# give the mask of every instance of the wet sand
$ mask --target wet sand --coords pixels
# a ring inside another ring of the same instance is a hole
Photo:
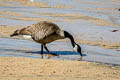
[[[5,7],[10,7],[9,11],[5,8],[7,10],[1,10],[0,13],[0,17],[2,21],[1,24],[4,24],[0,26],[0,36],[3,37],[8,37],[9,39],[9,35],[13,32],[19,27],[20,28],[25,27],[31,24],[28,24],[28,22],[36,23],[40,21],[51,21],[57,24],[58,22],[61,29],[67,29],[74,37],[76,42],[83,44],[91,45],[95,46],[99,46],[105,48],[113,49],[119,51],[120,51],[120,45],[119,32],[120,34],[119,28],[119,24],[116,24],[120,22],[120,21],[117,16],[120,12],[115,8],[118,4],[116,4],[120,2],[117,0],[112,0],[106,8],[106,4],[108,3],[105,3],[97,1],[81,1],[77,0],[73,1],[76,5],[72,5],[70,2],[70,5],[64,4],[61,1],[60,4],[58,4],[56,3],[52,5],[49,4],[49,0],[48,2],[41,1],[37,2],[31,2],[28,0],[0,0],[1,1],[0,6],[4,8]],[[99,7],[90,6],[90,8],[86,7],[93,4],[95,5],[100,4],[104,6],[102,7],[97,6]],[[86,6],[82,7],[78,5],[82,4],[80,5],[85,4]],[[8,20],[8,24],[10,24],[11,25],[4,25],[7,24],[6,20]],[[116,32],[113,32],[111,31],[115,28]],[[22,24],[24,24],[27,22],[27,25],[23,26]],[[111,10],[114,10],[114,13],[112,14]],[[15,21],[15,26],[12,26],[13,24]],[[112,4],[116,6],[115,7],[113,6],[111,7]],[[13,4],[9,4],[10,1]],[[67,40],[61,40],[64,41],[69,41]],[[19,2],[19,5],[16,5],[16,3],[18,4]],[[20,9],[20,11],[16,11],[19,9]],[[61,11],[60,12],[58,11],[57,10],[57,9]],[[94,14],[92,13],[95,13],[95,16],[93,16]],[[17,24],[18,22],[19,24],[19,25]],[[83,27],[84,25],[85,27],[85,28]],[[71,33],[72,31],[73,33],[73,34]],[[109,20],[112,19],[114,20]],[[114,27],[114,28],[110,28],[113,27]],[[34,10],[35,8],[35,12]]]
[[[23,27],[21,26],[12,26],[0,25],[0,37],[5,37],[9,38],[10,37],[10,33],[11,35],[15,30],[20,29]]]
[[[54,22],[61,26],[65,26],[60,28],[64,28],[72,32],[73,29],[73,35],[77,43],[85,44],[95,46],[112,49],[120,52],[119,33],[120,33],[119,29],[119,24],[120,20],[117,15],[120,14],[117,10],[119,5],[120,0],[109,0],[113,3],[110,3],[110,4],[97,1],[83,1],[75,0],[72,5],[70,2],[70,6],[67,2],[64,2],[68,4],[61,3],[57,5],[56,0],[54,4],[48,4],[49,3],[40,1],[38,2],[31,2],[28,0],[0,0],[1,1],[0,6],[1,7],[0,16],[1,23],[0,24],[0,37],[5,37],[10,38],[10,34],[11,34],[17,29],[19,29],[28,25],[29,25],[28,22],[34,23],[36,22],[43,21],[45,20]],[[120,67],[108,66],[102,65],[104,64],[99,64],[90,62],[80,61],[69,61],[45,59],[21,58],[23,57],[0,57],[0,80],[53,80],[119,80],[120,78]],[[12,37],[15,38],[23,39],[25,38],[17,37]],[[115,29],[119,30],[115,32],[111,31]],[[28,24],[24,26],[21,24],[26,24],[24,23]],[[17,50],[16,52],[17,54],[20,50],[19,48],[17,53]],[[87,27],[83,27],[81,26],[89,26]],[[110,11],[114,10],[113,13]],[[67,40],[61,40],[64,41],[69,41]],[[78,28],[80,30],[77,32]],[[15,24],[14,26],[12,25]],[[115,28],[110,28],[113,27]],[[96,35],[99,34],[101,35]]]
[[[57,60],[39,59],[23,58],[17,57],[19,58],[11,57],[0,57],[0,79],[3,80],[29,80],[27,79],[34,80],[67,80],[100,80],[119,80],[120,78],[120,67],[112,67],[99,64],[89,62],[79,61],[65,61]]]

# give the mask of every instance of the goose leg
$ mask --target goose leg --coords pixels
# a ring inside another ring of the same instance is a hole
[[[43,45],[47,52],[49,53],[50,52],[46,46],[45,44]]]
[[[43,45],[41,45],[41,58],[43,58]]]
[[[48,53],[48,59],[51,57],[50,52],[44,43],[44,47]]]
[[[49,58],[54,55],[54,56],[58,56],[58,55],[54,53],[50,53],[50,52],[44,43],[44,47],[48,53],[48,58]]]

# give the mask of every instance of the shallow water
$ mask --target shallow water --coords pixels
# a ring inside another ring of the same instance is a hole
[[[47,4],[50,7],[46,8],[40,6],[22,5],[22,0],[21,2],[11,1],[1,1],[0,4],[11,4],[11,7],[10,5],[6,5],[0,6],[0,12],[6,12],[6,14],[0,14],[0,25],[14,25],[14,26],[18,25],[25,26],[25,27],[31,24],[39,22],[40,20],[44,20],[55,21],[54,23],[56,23],[61,28],[68,31],[72,34],[76,35],[79,40],[84,40],[84,41],[88,40],[93,41],[97,40],[98,41],[104,40],[103,42],[119,43],[120,41],[120,36],[119,38],[120,31],[113,33],[110,31],[120,29],[119,21],[120,17],[119,15],[120,13],[117,9],[120,7],[119,2],[114,2],[111,0],[104,1],[104,0],[64,0],[42,0],[34,0],[34,2],[39,2]],[[115,25],[112,25],[108,23],[102,23],[101,21],[101,25],[97,25],[94,23],[100,23],[100,21],[95,22],[93,23],[89,22],[89,20],[93,20],[96,19],[102,19],[110,22]],[[61,17],[60,15],[56,16],[53,15],[60,14],[62,15],[67,14],[66,16]],[[53,7],[57,5],[62,6],[57,8],[55,7]],[[21,14],[19,15],[11,15],[15,13],[16,14]],[[78,14],[82,16],[74,16]],[[69,6],[67,7],[63,7],[64,6]],[[13,12],[14,13],[9,13],[9,12]],[[95,40],[93,39],[94,37],[95,39]],[[98,7],[98,11],[97,9]],[[70,16],[67,16],[68,15]],[[107,25],[104,25],[105,24]],[[103,25],[105,26],[102,26]]]
[[[49,0],[34,0],[33,4],[35,2],[39,2],[47,4],[50,7],[48,8],[44,8],[37,6],[24,5],[24,6],[20,4],[23,2],[9,1],[4,1],[6,2],[2,1],[0,3],[3,4],[10,4],[12,5],[13,3],[13,6],[6,5],[4,6],[0,6],[0,11],[9,11],[21,14],[24,15],[21,17],[28,17],[33,18],[35,17],[44,19],[45,18],[50,19],[48,18],[57,19],[59,22],[59,18],[57,17],[48,16],[46,17],[41,15],[35,14],[38,13],[49,13],[47,14],[54,13],[60,13],[64,14],[68,13],[70,14],[72,13],[85,14],[92,17],[105,19],[111,21],[113,21],[108,17],[113,16],[114,21],[117,22],[118,22],[117,19],[120,18],[119,14],[120,14],[118,10],[116,9],[120,7],[119,3],[115,2],[113,2],[110,0],[105,1],[103,0],[89,0],[91,1],[87,0],[51,0],[53,1]],[[6,15],[0,15],[1,16],[0,20],[0,24],[5,25],[21,25],[25,26],[30,24],[29,22],[28,24],[29,20],[28,22],[26,21],[22,20],[23,21],[25,22],[21,22],[21,20],[14,20],[16,21],[12,21],[12,19],[8,19],[5,23],[2,18],[6,19],[8,18],[4,18],[4,16],[7,16],[12,17],[14,16]],[[64,6],[69,6],[72,8],[66,7],[68,8],[56,8],[53,6],[57,6],[55,5]],[[96,8],[103,8],[103,10],[93,10]],[[33,20],[33,23],[38,22]],[[108,8],[112,8],[112,10],[110,9]],[[13,17],[17,17],[19,16],[15,16]],[[64,21],[64,17],[63,20],[61,21]],[[86,22],[87,24],[87,19]],[[8,23],[11,22],[13,23]],[[104,9],[105,7],[105,11]],[[79,19],[78,20],[79,22]]]
[[[0,56],[4,56],[17,57],[23,57],[36,58],[40,58],[41,56],[40,52],[41,48],[40,44],[38,44],[38,43],[26,40],[12,39],[4,38],[0,38]],[[114,65],[120,65],[120,53],[117,52],[109,49],[105,49],[93,46],[89,46],[81,44],[79,44],[82,48],[83,57],[82,60],[88,61],[97,62]],[[78,60],[80,59],[80,55],[77,52],[73,51],[73,49],[70,43],[68,42],[55,42],[51,43],[47,45],[49,50],[53,53],[60,55],[58,56],[51,56],[49,59],[67,60]],[[48,59],[47,53],[48,52],[44,51],[44,58]]]
[[[96,41],[103,43],[110,43],[110,44],[114,43],[119,44],[120,40],[119,33],[120,35],[120,31],[114,32],[114,33],[110,31],[114,30],[119,30],[120,28],[120,18],[118,8],[120,8],[120,2],[114,2],[111,0],[103,1],[105,0],[34,0],[34,2],[39,2],[47,4],[50,7],[43,8],[45,7],[40,6],[22,5],[22,2],[12,1],[0,1],[0,12],[4,12],[4,14],[0,14],[0,25],[8,25],[18,26],[16,25],[26,26],[40,21],[41,20],[47,20],[52,21],[57,24],[61,28],[68,31],[72,34],[76,36],[78,40],[89,41],[97,42]],[[35,43],[30,41],[12,39],[0,38],[0,56],[8,56],[25,57],[40,58],[39,49],[40,51],[40,44]],[[105,63],[116,64],[120,64],[120,58],[119,60],[120,54],[120,52],[115,51],[110,49],[105,49],[94,46],[81,45],[84,52],[84,56],[83,60],[99,62]],[[76,53],[74,52],[71,46],[72,45],[65,42],[55,42],[48,45],[51,51],[55,53],[60,54],[60,57],[50,57],[53,59],[72,60],[78,60],[80,56]],[[98,19],[102,19],[110,22],[115,25],[108,24],[110,23],[104,23],[107,25],[98,25],[94,23],[99,23],[100,21],[93,23],[89,22],[89,20],[95,20]],[[57,14],[63,14],[61,15],[69,14],[71,15],[61,16],[59,15],[55,16],[53,16]],[[23,18],[27,18],[27,20],[25,19],[20,19]],[[78,14],[80,15],[78,16],[74,16]],[[56,45],[60,47],[56,48]],[[47,56],[44,57],[47,58]]]

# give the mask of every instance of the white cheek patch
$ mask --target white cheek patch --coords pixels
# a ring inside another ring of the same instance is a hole
[[[76,47],[72,48],[76,51],[77,51],[77,45],[74,46]]]
[[[30,2],[34,2],[34,0],[30,0]]]
[[[31,38],[31,36],[29,35],[22,35],[22,37],[27,38]]]

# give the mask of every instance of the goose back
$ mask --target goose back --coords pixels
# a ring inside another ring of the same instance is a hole
[[[44,21],[42,22],[40,22],[36,24],[33,24],[25,28],[21,29],[20,34],[25,35],[30,35],[33,39],[34,40],[37,42],[45,44],[43,43],[49,43],[55,40],[59,39],[63,39],[64,38],[64,34],[62,30],[55,24],[50,22]]]

